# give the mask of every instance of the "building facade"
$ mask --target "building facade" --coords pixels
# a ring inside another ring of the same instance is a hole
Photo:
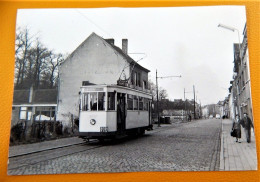
[[[230,83],[232,84],[230,90],[231,98],[233,101],[233,106],[232,104],[231,108],[233,111],[233,117],[238,114],[241,118],[243,117],[243,113],[248,113],[249,117],[253,120],[252,107],[251,89],[250,78],[249,60],[248,53],[247,32],[246,24],[244,30],[243,35],[244,35],[242,44],[234,44],[234,74],[233,78],[234,80]]]
[[[114,39],[104,39],[93,32],[72,54],[60,65],[59,70],[58,102],[57,115],[57,120],[68,126],[72,125],[73,118],[77,118],[79,114],[79,94],[81,85],[98,84],[116,84],[123,80],[127,84],[131,84],[131,87],[135,87],[139,89],[148,89],[148,70],[137,63],[130,57],[128,55],[128,39],[122,39],[122,49],[114,45]]]

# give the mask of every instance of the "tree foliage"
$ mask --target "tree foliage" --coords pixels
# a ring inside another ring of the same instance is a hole
[[[58,69],[58,65],[64,60],[64,56],[61,54],[57,54],[48,48],[43,45],[39,37],[35,37],[31,36],[27,27],[23,28],[18,28],[16,33],[15,52],[15,89],[26,89],[32,86],[37,89],[40,88],[55,88],[57,85]]]

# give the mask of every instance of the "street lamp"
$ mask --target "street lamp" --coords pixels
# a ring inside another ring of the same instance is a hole
[[[158,101],[158,97],[159,99],[158,92],[158,78],[163,79],[164,78],[168,78],[177,77],[181,78],[181,74],[180,76],[172,76],[158,77],[157,74],[157,69],[156,71],[156,86],[157,100],[157,111],[158,123],[158,127],[160,127],[160,122],[159,113],[159,109],[158,104],[159,106]]]
[[[239,56],[242,64],[241,48],[241,46],[240,43],[241,45],[240,38],[240,34],[238,29],[228,26],[221,24],[219,24],[218,27],[226,29],[234,32],[237,31],[238,35],[239,45]]]

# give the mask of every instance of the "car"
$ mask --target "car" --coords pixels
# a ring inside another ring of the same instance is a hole
[[[210,115],[209,118],[212,119],[213,117],[213,115]]]
[[[220,119],[220,117],[221,119],[220,114],[216,114],[216,119]]]

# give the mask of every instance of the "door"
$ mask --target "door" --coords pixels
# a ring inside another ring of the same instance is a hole
[[[126,94],[122,93],[117,93],[117,130],[119,133],[123,133],[125,131],[126,123],[126,116],[127,112],[126,109],[127,111],[126,104]]]

